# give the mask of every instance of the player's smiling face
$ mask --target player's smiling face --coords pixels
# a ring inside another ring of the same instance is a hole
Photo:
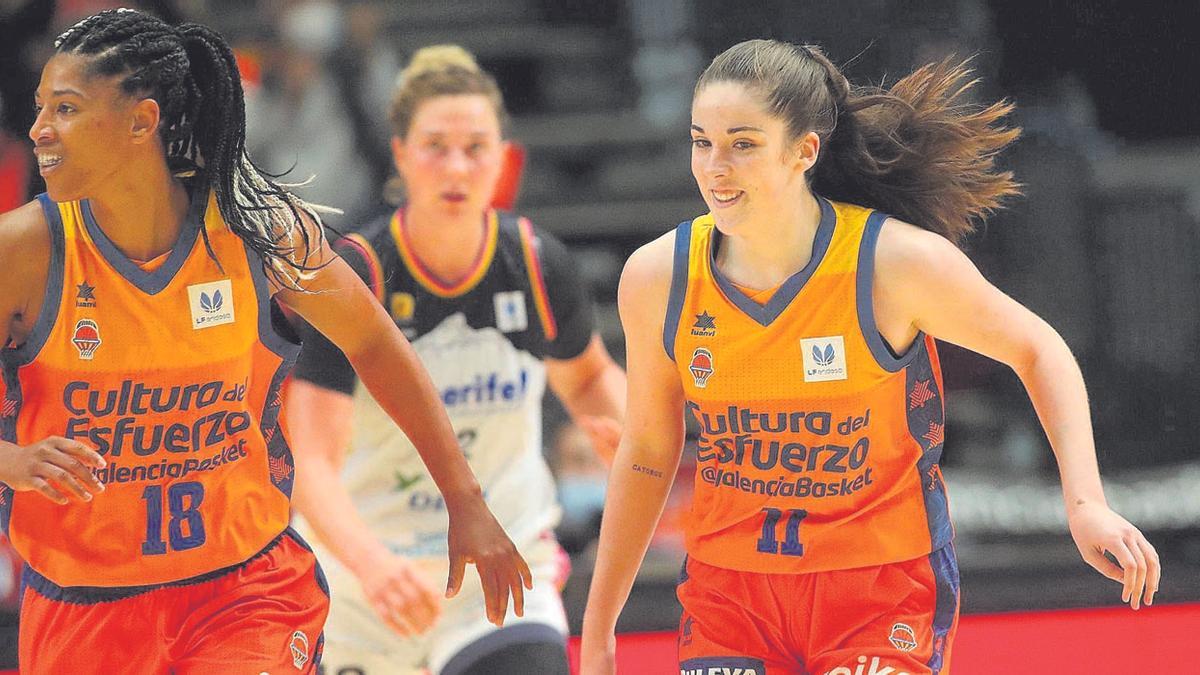
[[[801,157],[789,135],[786,122],[768,111],[760,94],[744,84],[726,81],[708,83],[695,95],[692,108],[691,136],[692,140],[691,168],[698,187],[719,228],[728,235],[735,232],[741,223],[773,213],[788,200],[797,198],[799,190],[804,190],[804,172],[812,163]]]
[[[416,108],[406,139],[393,138],[393,154],[397,168],[404,182],[410,207],[426,212],[453,216],[483,213],[490,202],[502,169],[504,144],[501,134],[500,122],[492,102],[482,94],[435,96],[422,102]]]
[[[124,149],[131,139],[133,99],[120,93],[117,77],[87,76],[87,58],[68,54],[57,54],[46,63],[35,96],[36,119],[29,132],[40,172],[46,182],[48,195],[56,201],[68,201],[94,196],[97,186],[119,170]]]

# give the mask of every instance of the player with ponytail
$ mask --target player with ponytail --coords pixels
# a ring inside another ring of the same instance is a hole
[[[0,218],[0,343],[14,345],[3,352],[4,401],[0,411],[0,523],[25,561],[19,654],[22,673],[315,672],[321,652],[329,592],[312,550],[289,527],[289,501],[297,470],[280,424],[280,388],[300,348],[279,306],[285,304],[341,347],[392,419],[412,438],[444,498],[449,516],[450,593],[456,591],[467,562],[478,565],[492,615],[503,616],[511,592],[519,615],[529,570],[488,509],[428,376],[408,343],[357,276],[332,250],[322,235],[317,211],[257,169],[246,153],[243,92],[233,53],[220,35],[198,24],[171,26],[146,13],[122,9],[91,15],[59,36],[36,93],[37,118],[29,132],[48,193]]]
[[[681,576],[680,673],[735,671],[758,674],[948,673],[959,602],[959,578],[944,482],[939,466],[946,431],[936,336],[1011,365],[1030,392],[1058,460],[1071,532],[1085,561],[1124,586],[1122,598],[1134,607],[1151,602],[1159,582],[1158,556],[1143,534],[1108,507],[1101,487],[1083,378],[1064,340],[1046,323],[988,283],[956,245],[973,225],[1018,191],[1011,175],[995,168],[994,157],[1018,135],[1002,123],[1011,106],[970,104],[971,71],[953,61],[926,65],[887,88],[852,86],[818,47],[752,39],[716,56],[696,84],[691,116],[692,174],[711,211],[635,251],[621,276],[619,304],[628,352],[629,414],[614,462],[583,632],[583,675],[606,675],[614,671],[614,628],[675,474],[683,443],[682,409],[699,428],[694,502],[686,530],[687,559]]]

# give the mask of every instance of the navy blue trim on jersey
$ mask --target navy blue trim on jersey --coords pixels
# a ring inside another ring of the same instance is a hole
[[[52,601],[78,605],[89,605],[123,600],[155,591],[160,589],[191,586],[212,581],[240,570],[273,550],[289,532],[288,528],[272,539],[263,549],[241,562],[200,575],[182,580],[150,585],[120,587],[60,586],[32,569],[27,563],[23,567],[21,580],[23,588],[31,589],[47,599]]]
[[[803,268],[788,278],[773,294],[768,302],[761,305],[750,298],[723,275],[716,264],[716,254],[722,234],[714,227],[709,250],[710,267],[715,281],[726,297],[745,314],[764,327],[768,326],[784,312],[810,279],[824,258],[832,240],[837,218],[836,212],[826,199],[817,197],[821,212],[821,216],[814,239],[809,261]]]
[[[39,315],[24,343],[13,349],[9,355],[14,366],[21,366],[32,362],[40,351],[57,321],[62,298],[65,272],[65,235],[58,205],[49,198],[47,194],[43,193],[37,196],[46,218],[51,240],[51,252],[45,290]]]
[[[23,403],[23,396],[18,377],[16,366],[8,362],[7,357],[11,351],[6,349],[0,352],[0,375],[3,379],[5,394],[0,400],[0,440],[16,444],[16,421]],[[9,525],[15,492],[9,485],[0,482],[0,530],[6,537],[9,533]]]
[[[276,328],[272,308],[275,301],[271,294],[270,283],[264,270],[262,261],[254,250],[243,244],[243,248],[247,258],[247,262],[254,286],[257,302],[258,333],[261,342],[275,354],[291,364],[299,353],[300,346],[299,341],[288,339]]]
[[[16,420],[22,407],[23,397],[16,365],[9,363],[11,349],[0,350],[0,379],[3,383],[5,396],[0,399],[0,441],[7,441],[16,444]]]
[[[9,486],[0,482],[0,514],[0,531],[2,531],[5,537],[9,537],[9,525],[11,517],[12,503],[16,492]]]
[[[208,202],[207,195],[193,194],[180,233],[165,263],[156,269],[148,272],[139,267],[117,248],[96,222],[88,200],[82,200],[80,204],[85,227],[103,258],[123,277],[137,288],[150,295],[156,295],[168,285],[189,257],[203,223],[204,210]]]
[[[755,658],[734,656],[695,657],[679,663],[680,673],[712,673],[716,672],[729,673],[741,673],[745,675],[766,675],[767,671],[764,661]]]
[[[284,535],[290,538],[297,544],[314,556],[314,575],[316,583],[326,596],[330,596],[330,590],[327,580],[320,562],[311,546],[299,533],[290,526],[284,530]]]
[[[675,236],[672,275],[664,323],[663,342],[667,357],[674,361],[675,341],[687,291],[689,270],[692,221],[684,221],[677,226]]]
[[[461,675],[469,671],[493,653],[514,645],[535,644],[550,644],[562,646],[565,652],[566,638],[558,629],[548,625],[533,622],[518,624],[491,632],[464,647],[453,656],[440,671],[438,675]]]
[[[866,222],[860,247],[856,276],[856,301],[860,330],[876,362],[884,369],[890,372],[897,372],[912,362],[920,351],[925,337],[925,332],[918,332],[913,343],[903,355],[897,356],[879,332],[876,323],[873,302],[873,283],[875,267],[875,253],[882,226],[889,216],[879,211],[872,211]]]
[[[279,419],[282,408],[282,396],[281,389],[284,381],[291,370],[294,362],[294,356],[283,360],[277,369],[266,392],[264,407],[261,413],[259,430],[265,442],[268,458],[268,477],[272,485],[278,489],[290,499],[294,487],[295,471],[295,461],[280,424]]]
[[[905,407],[909,434],[923,450],[917,462],[916,472],[923,497],[932,549],[938,549],[950,543],[953,536],[945,485],[938,465],[944,448],[945,422],[943,393],[933,372],[931,360],[923,339],[912,352],[920,356],[906,370],[906,395],[902,403]]]
[[[930,667],[933,675],[940,675],[946,664],[944,658],[949,645],[949,633],[953,626],[958,611],[960,588],[960,574],[954,546],[950,544],[932,552],[928,558],[933,572],[935,583],[935,607],[932,625],[933,635],[933,647],[931,657],[925,664]]]

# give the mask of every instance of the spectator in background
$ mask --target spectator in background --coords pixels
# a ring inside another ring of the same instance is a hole
[[[28,56],[28,51],[44,43],[41,37],[53,25],[57,4],[54,0],[0,0],[0,132],[0,214],[26,202],[31,195],[31,186],[42,186],[32,159],[32,146],[26,136],[35,116],[30,102],[37,84],[38,72],[31,64],[34,60]]]
[[[600,517],[603,506],[608,469],[596,454],[593,444],[587,432],[573,423],[568,422],[559,427],[555,434],[549,455],[550,465],[557,485],[558,499],[562,509],[562,521],[556,530],[564,550],[573,555],[579,552],[598,537]]]
[[[16,137],[9,132],[7,128],[0,128],[0,214],[13,209],[28,201],[30,180],[34,167],[33,157],[30,143],[20,137]],[[0,96],[0,105],[3,100]]]
[[[691,83],[703,68],[704,58],[692,37],[692,19],[694,15],[687,0],[642,0],[628,4],[635,50],[633,69],[639,84],[639,110],[646,120],[662,129],[675,128],[683,121],[690,103]]]
[[[338,94],[350,122],[357,153],[366,161],[370,176],[372,195],[382,195],[384,185],[393,172],[392,160],[387,147],[392,133],[385,116],[379,113],[388,109],[397,74],[402,65],[392,45],[385,38],[387,4],[373,0],[352,0],[344,5],[344,37],[331,57]]]
[[[324,219],[336,227],[355,221],[356,215],[371,209],[375,202],[371,169],[358,148],[353,125],[329,65],[330,58],[342,40],[343,15],[336,4],[323,0],[308,0],[289,4],[275,17],[264,17],[280,31],[264,52],[262,86],[247,95],[247,146],[257,163],[271,173],[285,173],[287,183],[302,183],[293,190],[309,202],[342,210],[344,215],[331,214]]]

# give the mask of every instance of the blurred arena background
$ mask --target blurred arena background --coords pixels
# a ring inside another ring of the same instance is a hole
[[[379,195],[390,172],[386,104],[399,66],[420,46],[451,41],[465,46],[498,78],[513,116],[511,135],[529,151],[517,208],[570,244],[600,309],[599,325],[613,354],[624,354],[614,300],[621,263],[635,247],[704,209],[689,173],[688,115],[694,78],[713,55],[739,40],[757,36],[822,44],[854,81],[889,82],[927,61],[953,54],[972,57],[983,82],[980,98],[1011,97],[1024,136],[1001,161],[1014,170],[1026,193],[972,237],[968,251],[992,281],[1060,329],[1080,360],[1089,385],[1101,465],[1113,507],[1144,530],[1162,555],[1163,583],[1155,606],[1143,611],[1023,614],[1010,618],[973,615],[1119,605],[1119,589],[1082,563],[1067,532],[1052,454],[1016,377],[1004,367],[950,346],[943,346],[948,422],[945,462],[963,582],[964,627],[955,672],[1195,672],[1192,667],[1141,669],[1104,655],[1114,641],[1139,642],[1144,650],[1177,648],[1200,624],[1192,603],[1200,600],[1200,269],[1200,102],[1194,86],[1200,63],[1196,2],[1100,0],[761,0],[394,0],[168,0],[116,3],[87,0],[0,0],[0,94],[4,108],[0,144],[0,212],[42,191],[27,138],[33,89],[56,33],[105,6],[136,5],[172,21],[197,20],[217,28],[238,48],[247,82],[251,154],[269,170],[315,181],[300,194],[347,212],[331,224],[347,230],[385,207]],[[559,536],[575,562],[564,594],[574,631],[581,621],[604,491],[604,470],[559,409],[548,413],[546,441],[566,512]],[[674,631],[678,619],[674,585],[682,557],[679,524],[692,479],[686,458],[671,503],[619,626],[626,632]],[[0,668],[15,666],[16,562],[0,553]],[[1098,663],[1050,666],[1048,661],[991,659],[991,671],[971,660],[977,648],[1004,655],[1037,648],[1039,635]],[[674,648],[673,636],[654,635],[644,638],[657,655]],[[1021,637],[1009,629],[1041,620],[1047,628]],[[1019,642],[1000,641],[997,625]]]

